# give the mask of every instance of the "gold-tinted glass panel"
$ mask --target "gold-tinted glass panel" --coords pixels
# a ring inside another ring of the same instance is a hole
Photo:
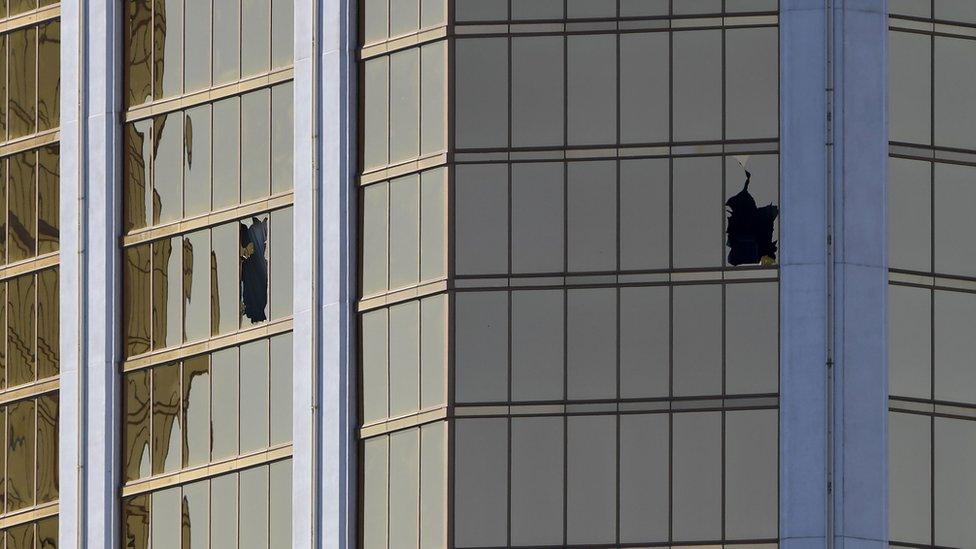
[[[7,281],[7,310],[8,316],[7,339],[8,358],[7,379],[7,386],[11,387],[33,382],[35,378],[35,281],[34,275],[26,275]]]
[[[143,494],[123,500],[122,511],[123,529],[122,544],[126,549],[149,549],[150,525],[150,498],[148,494]]]
[[[153,411],[152,416],[152,474],[164,473],[179,469],[182,463],[180,412],[181,381],[179,364],[171,364],[154,368],[152,374]]]
[[[183,73],[182,69],[183,61],[183,0],[155,0],[153,4],[155,11],[155,15],[153,23],[153,49],[154,55],[153,64],[154,98],[159,99],[176,95],[182,93]]]
[[[37,104],[38,131],[48,130],[59,126],[60,104],[60,21],[52,21],[39,27],[38,43]]]
[[[153,243],[153,274],[152,279],[153,305],[152,309],[153,327],[153,348],[158,349],[180,344],[182,328],[182,280],[183,274],[181,263],[183,253],[182,238],[175,238],[161,240]]]
[[[8,185],[8,221],[9,225],[8,240],[8,261],[12,262],[33,257],[36,252],[37,222],[37,203],[36,156],[35,152],[31,151],[11,156],[8,161],[9,180]]]
[[[7,406],[8,419],[7,426],[7,458],[6,485],[7,513],[34,505],[34,471],[35,425],[35,402],[31,400],[26,400]]]
[[[209,359],[207,355],[185,360],[183,364],[183,397],[184,431],[183,443],[184,461],[185,466],[189,467],[210,461],[210,384]]]
[[[39,504],[57,500],[59,492],[59,462],[58,447],[59,402],[57,394],[47,394],[37,399],[37,438],[36,442],[37,460],[36,472],[37,476],[37,503]]]
[[[34,524],[27,524],[10,528],[6,532],[6,549],[34,549]]]
[[[60,369],[59,308],[59,272],[55,269],[48,269],[37,274],[37,331],[36,352],[38,379],[43,379],[58,375]]]
[[[151,247],[147,244],[125,248],[123,266],[123,297],[122,318],[125,355],[132,356],[144,353],[150,350],[150,306],[151,286],[150,281]]]
[[[9,58],[8,67],[8,138],[12,139],[36,132],[36,98],[37,28],[30,27],[13,32],[8,35]]]
[[[38,149],[38,186],[37,209],[37,229],[38,247],[37,251],[39,255],[57,251],[59,247],[59,232],[60,228],[59,217],[59,159],[59,144]]]
[[[150,475],[150,419],[151,415],[150,396],[150,370],[142,370],[127,374],[124,378],[124,391],[123,414],[124,419],[122,440],[123,446],[123,481],[129,481]]]
[[[148,214],[152,211],[151,188],[151,152],[152,148],[151,129],[151,119],[125,125],[124,134],[123,201],[123,219],[125,232],[129,232],[146,227],[149,221]]]

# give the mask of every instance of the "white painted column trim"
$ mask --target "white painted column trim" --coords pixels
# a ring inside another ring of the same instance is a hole
[[[781,232],[780,299],[781,333],[780,368],[780,541],[783,549],[825,547],[828,523],[827,476],[827,302],[827,62],[827,20],[824,0],[780,0],[781,136]]]
[[[344,548],[357,546],[356,532],[355,355],[354,351],[356,276],[356,217],[354,180],[356,163],[355,24],[355,0],[297,0],[295,10],[295,287],[294,362],[295,366],[293,523],[294,549]]]

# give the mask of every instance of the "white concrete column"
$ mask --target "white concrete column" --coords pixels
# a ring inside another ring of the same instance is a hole
[[[781,276],[780,499],[780,536],[783,549],[825,547],[828,521],[827,494],[827,316],[827,82],[827,20],[824,0],[780,0],[781,83]]]
[[[355,326],[354,303],[356,294],[355,175],[356,164],[355,7],[354,0],[298,0],[295,7],[295,317],[294,498],[294,549],[341,548],[356,547],[355,450],[356,393],[354,339]]]
[[[886,327],[887,265],[886,192],[887,168],[887,13],[885,0],[837,0],[834,19],[835,139],[833,170],[834,268],[834,408],[833,481],[834,521],[833,534],[836,547],[887,547],[887,400],[888,396]]]

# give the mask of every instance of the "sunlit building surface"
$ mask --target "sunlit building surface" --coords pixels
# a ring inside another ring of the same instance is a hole
[[[0,1],[0,549],[576,549],[976,548],[976,225],[976,5],[969,0],[96,0],[82,2]]]

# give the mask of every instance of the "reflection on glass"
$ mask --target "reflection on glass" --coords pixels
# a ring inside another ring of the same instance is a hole
[[[183,76],[182,66],[183,48],[183,0],[155,0],[153,4],[155,9],[153,40],[154,60],[154,98],[159,99],[180,94],[183,90],[182,86]]]
[[[183,144],[184,188],[184,216],[189,217],[206,213],[210,211],[211,198],[211,170],[212,160],[211,153],[212,131],[211,108],[209,104],[185,111]]]
[[[204,481],[188,484],[183,487],[181,518],[183,547],[187,549],[206,548],[208,544],[210,516],[210,493],[210,481]]]
[[[8,69],[8,140],[36,132],[36,73],[37,53],[35,41],[37,40],[37,27],[31,27],[8,33],[9,62]]]
[[[50,518],[42,520],[37,523],[37,545],[38,549],[57,549],[59,537],[58,532],[58,517],[50,517]]]
[[[122,437],[123,441],[123,481],[129,481],[147,476],[151,473],[150,466],[150,374],[148,369],[130,372],[124,376],[124,397],[123,408],[124,420]]]
[[[125,356],[129,357],[147,352],[150,348],[150,306],[151,284],[150,279],[151,247],[148,243],[136,246],[125,248],[123,264],[122,316]]]
[[[38,46],[38,66],[37,81],[38,96],[37,100],[38,120],[38,132],[59,126],[60,100],[60,21],[52,21],[39,27]]]
[[[128,549],[149,549],[149,533],[150,513],[149,502],[150,498],[148,494],[144,494],[123,500],[122,506],[123,536],[122,545]]]
[[[183,450],[185,466],[189,467],[209,461],[210,453],[210,383],[209,362],[207,354],[183,361],[183,413],[184,427]]]
[[[7,512],[13,511],[34,505],[34,466],[35,430],[35,403],[32,399],[15,403],[7,407],[8,418],[7,425],[7,452],[6,489]]]
[[[58,498],[59,490],[58,447],[58,428],[59,406],[57,394],[48,394],[37,398],[37,462],[36,466],[37,484],[37,504],[49,502]]]
[[[156,474],[173,471],[180,468],[182,460],[180,414],[180,365],[176,363],[154,368],[152,374],[153,409],[152,416],[152,473]]]
[[[9,181],[8,206],[8,261],[12,262],[34,257],[36,253],[37,223],[36,199],[37,199],[36,152],[31,151],[10,156],[8,164]]]
[[[7,370],[7,386],[11,387],[35,381],[35,280],[33,275],[26,275],[7,281],[7,313],[8,317],[7,340],[8,365]]]
[[[211,311],[210,250],[210,231],[205,229],[184,236],[182,240],[182,298],[184,310],[184,323],[183,338],[188,342],[203,339],[211,335],[210,315]]]
[[[32,524],[25,525],[16,526],[6,530],[6,549],[34,549],[34,528]]]
[[[182,184],[183,116],[181,112],[154,117],[153,122],[154,147],[153,152],[153,225],[181,219],[183,209]]]
[[[55,145],[38,149],[38,185],[37,212],[38,216],[37,225],[38,247],[37,253],[42,254],[57,251],[59,244],[59,146]]]
[[[131,107],[144,103],[152,98],[152,0],[131,0],[126,2],[124,47],[125,51],[125,60],[126,104]]]
[[[151,171],[151,118],[126,125],[124,129],[123,186],[123,220],[125,232],[129,232],[146,227],[149,221],[148,214],[152,209],[150,169]]]
[[[182,270],[181,265],[182,239],[179,237],[153,242],[153,305],[152,309],[153,325],[153,347],[157,349],[181,343],[180,333],[181,313],[181,294]]]

